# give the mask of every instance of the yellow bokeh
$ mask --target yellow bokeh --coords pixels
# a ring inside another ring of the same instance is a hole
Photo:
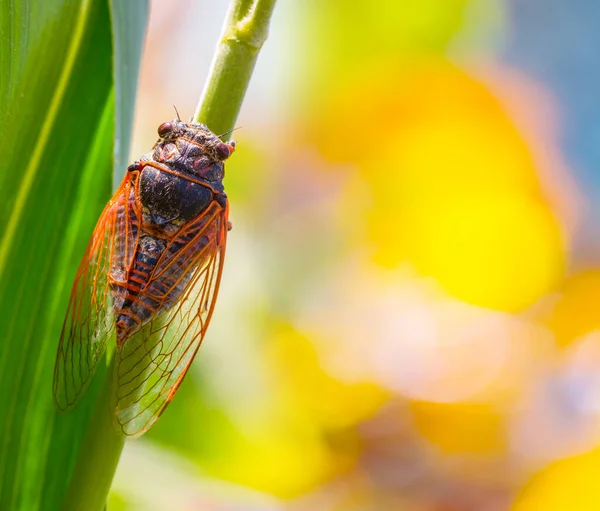
[[[274,379],[268,408],[259,416],[249,418],[239,426],[239,433],[229,437],[223,457],[212,457],[202,461],[204,470],[213,476],[286,498],[295,496],[323,483],[338,474],[346,472],[354,466],[361,451],[361,440],[353,427],[373,415],[388,398],[388,393],[375,385],[367,382],[345,383],[337,380],[320,367],[316,351],[308,339],[289,325],[276,323],[264,357],[277,372],[266,377]]]
[[[537,474],[523,490],[516,500],[510,511],[591,511],[600,509],[600,491],[598,491],[598,475],[600,471],[600,451],[595,451],[553,463]]]
[[[368,128],[371,121],[380,122],[381,117],[351,118],[354,112],[374,100],[379,104],[393,106],[396,97],[395,90],[378,98],[359,95],[346,105],[348,113],[340,119],[328,118],[329,103],[339,103],[337,96],[353,88],[353,84],[371,80],[381,80],[395,86],[394,73],[410,73],[415,65],[415,60],[435,58],[442,58],[446,53],[446,46],[464,26],[464,18],[474,0],[422,0],[418,2],[399,2],[395,0],[380,0],[375,4],[358,0],[329,0],[312,4],[318,6],[312,15],[293,22],[300,23],[301,33],[311,35],[302,39],[301,61],[296,63],[299,67],[299,92],[306,97],[298,105],[306,102],[304,113],[317,117],[317,122],[329,125],[339,123],[340,127],[362,129]],[[350,118],[350,124],[345,123],[346,116]],[[366,126],[361,121],[369,122]]]
[[[600,271],[594,270],[580,273],[568,279],[560,290],[561,296],[552,313],[548,323],[555,335],[557,342],[564,347],[581,336],[600,328],[600,315],[598,311],[598,303],[600,303]]]
[[[373,71],[344,82],[319,110],[306,135],[328,160],[358,163],[366,176],[376,179],[384,188],[394,184],[444,190],[447,183],[454,187],[478,185],[517,186],[530,190],[538,190],[538,179],[529,148],[498,99],[485,84],[445,60],[412,60],[404,65],[380,62],[375,56],[369,66]],[[396,163],[388,169],[390,159]],[[402,174],[397,169],[406,169]]]
[[[279,330],[274,336],[270,349],[270,355],[274,360],[274,366],[281,369],[280,379],[283,391],[288,392],[299,410],[303,410],[327,430],[341,430],[348,428],[373,415],[388,398],[388,393],[373,383],[367,382],[346,383],[338,380],[321,367],[316,351],[311,341],[288,325],[280,325]],[[339,356],[345,356],[342,351]]]
[[[482,455],[500,453],[506,447],[507,437],[505,430],[505,424],[506,418],[490,404],[482,403],[444,403],[412,402],[411,408],[417,431],[443,452],[448,454],[459,453],[478,454]]]
[[[356,236],[362,217],[367,219],[367,236],[374,248],[375,260],[383,266],[395,268],[408,260],[425,276],[434,277],[445,290],[457,298],[476,305],[511,311],[526,307],[556,287],[564,272],[565,244],[561,227],[544,194],[532,156],[523,138],[497,99],[484,84],[448,63],[421,65],[409,78],[399,74],[386,81],[373,78],[364,82],[362,92],[353,88],[333,104],[333,117],[344,116],[343,101],[362,93],[364,103],[356,111],[359,126],[368,126],[368,115],[375,115],[382,121],[382,133],[348,130],[350,120],[324,131],[320,148],[327,157],[354,161],[360,170],[349,185],[341,207],[342,215]]]
[[[317,429],[297,416],[295,421],[280,420],[275,423],[271,422],[255,428],[253,432],[245,436],[231,438],[221,459],[210,459],[203,463],[203,470],[213,476],[260,491],[264,491],[283,498],[292,497],[311,489],[327,480],[332,475],[333,460]]]
[[[431,202],[422,200],[402,205],[396,217],[396,228],[378,241],[383,263],[389,262],[389,255],[404,248],[400,256],[408,258],[423,275],[435,277],[449,293],[469,303],[504,310],[513,310],[527,306],[554,287],[562,274],[564,262],[561,236],[555,219],[550,211],[537,200],[526,195],[499,195],[488,193],[439,198]],[[396,235],[401,241],[397,247],[394,242]]]

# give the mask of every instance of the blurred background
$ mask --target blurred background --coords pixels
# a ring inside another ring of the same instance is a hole
[[[225,169],[232,223],[222,288],[210,330],[190,373],[169,410],[145,437],[127,444],[111,495],[110,510],[247,511],[551,511],[600,509],[600,314],[600,249],[598,227],[600,187],[600,52],[600,3],[590,0],[327,0],[280,1],[234,134],[239,148]],[[227,8],[226,1],[176,0],[153,3],[139,88],[132,159],[148,151],[156,139],[156,126],[174,117],[173,105],[188,119],[200,95]]]

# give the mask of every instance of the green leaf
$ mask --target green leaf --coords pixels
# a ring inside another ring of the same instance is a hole
[[[115,160],[113,188],[116,189],[124,177],[129,160],[130,135],[132,131],[133,121],[133,115],[140,61],[146,25],[149,13],[148,0],[131,1],[115,0],[110,0],[113,29],[113,38],[115,47],[114,64],[116,87],[115,99],[117,119],[115,137]]]
[[[51,389],[55,354],[71,285],[80,259],[98,217],[112,190],[115,96],[119,103],[117,130],[120,142],[116,156],[121,166],[127,154],[141,44],[147,18],[147,1],[125,2],[113,14],[117,83],[116,93],[113,84],[113,46],[109,0],[43,0],[0,0],[0,216],[0,392],[0,509],[22,510],[59,509],[102,381],[102,367],[82,403],[72,413],[58,414],[54,408]]]

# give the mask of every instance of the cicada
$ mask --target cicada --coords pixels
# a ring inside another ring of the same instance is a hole
[[[203,124],[183,122],[177,119],[158,126],[159,138],[152,150],[130,166],[120,186],[105,208],[96,226],[75,278],[61,335],[55,367],[53,388],[56,405],[61,410],[71,409],[85,390],[105,354],[108,343],[115,339],[112,383],[114,422],[126,436],[138,436],[149,429],[169,404],[187,372],[204,337],[213,312],[222,273],[228,229],[228,200],[223,188],[224,162],[234,152],[235,142],[224,142]]]

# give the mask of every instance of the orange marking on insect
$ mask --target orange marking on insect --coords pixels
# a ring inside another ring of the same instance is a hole
[[[142,267],[147,270],[152,270],[153,268],[152,266],[145,263],[141,261],[137,261],[136,264]]]
[[[147,274],[139,273],[135,272],[131,272],[129,276],[129,280],[137,283],[142,284],[146,283],[148,276]]]
[[[207,182],[189,175],[182,175],[179,171],[171,170],[165,165],[161,163],[155,162],[149,162],[147,165],[169,174],[174,175],[181,178],[196,184],[198,184],[210,189],[213,193],[218,194],[219,192],[211,185]]]

